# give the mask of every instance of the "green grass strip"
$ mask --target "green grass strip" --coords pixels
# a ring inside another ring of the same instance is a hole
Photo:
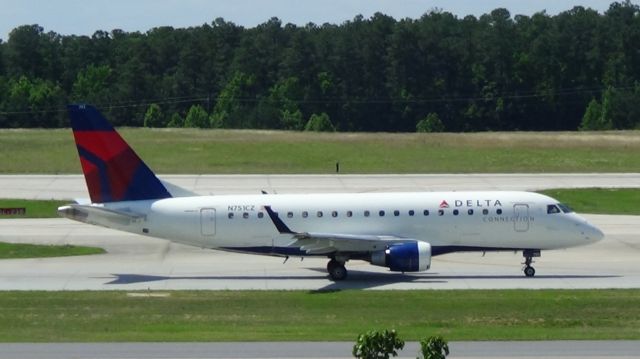
[[[13,218],[58,218],[57,209],[59,207],[73,202],[69,200],[64,201],[56,200],[35,200],[13,199],[0,199],[0,208],[25,208],[27,212],[23,215],[10,215],[0,214],[0,219]]]
[[[590,188],[588,189],[556,189],[541,191],[540,192],[556,199],[571,206],[576,212],[581,213],[624,215],[640,215],[640,189],[629,189]]]
[[[212,341],[337,340],[352,341],[360,333],[373,329],[395,328],[404,340],[414,340],[438,333],[451,340],[640,339],[640,289],[627,290],[562,290],[366,291],[349,290],[332,292],[274,291],[173,291],[162,294],[141,292],[130,293],[109,291],[87,292],[0,292],[0,340],[6,342]]]
[[[55,257],[74,256],[100,254],[107,253],[103,248],[91,247],[68,245],[41,245],[14,243],[10,243],[0,242],[0,259],[10,259],[33,258]]]
[[[640,172],[640,131],[574,132],[505,132],[416,134],[410,133],[320,133],[244,130],[154,129],[124,128],[118,130],[145,162],[158,174],[215,174],[228,173],[232,174],[335,173],[335,163],[339,160],[341,173],[555,173],[577,172],[581,173],[602,172]],[[20,174],[31,173],[52,174],[63,173],[82,174],[73,137],[69,129],[50,130],[0,130],[0,172]]]

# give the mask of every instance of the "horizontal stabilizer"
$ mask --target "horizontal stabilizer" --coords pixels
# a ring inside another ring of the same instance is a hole
[[[121,210],[115,210],[97,206],[72,204],[71,205],[63,206],[58,208],[58,214],[63,217],[91,224],[106,225],[107,222],[115,223],[125,225],[142,220],[146,217],[145,215]]]

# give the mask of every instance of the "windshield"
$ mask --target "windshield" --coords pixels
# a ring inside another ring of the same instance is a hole
[[[566,205],[567,204],[558,203],[558,208],[559,206],[563,213],[570,213],[574,212],[573,209]]]

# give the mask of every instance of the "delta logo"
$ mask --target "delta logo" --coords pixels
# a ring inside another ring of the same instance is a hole
[[[444,200],[440,203],[439,208],[443,209],[441,208],[449,208],[449,204],[445,201],[447,200]]]

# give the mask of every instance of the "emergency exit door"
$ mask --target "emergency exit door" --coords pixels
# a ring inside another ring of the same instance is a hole
[[[517,232],[525,232],[529,230],[529,206],[526,204],[514,204],[514,230]]]
[[[214,236],[216,232],[216,210],[212,208],[201,208],[200,212],[201,232],[203,236]]]

